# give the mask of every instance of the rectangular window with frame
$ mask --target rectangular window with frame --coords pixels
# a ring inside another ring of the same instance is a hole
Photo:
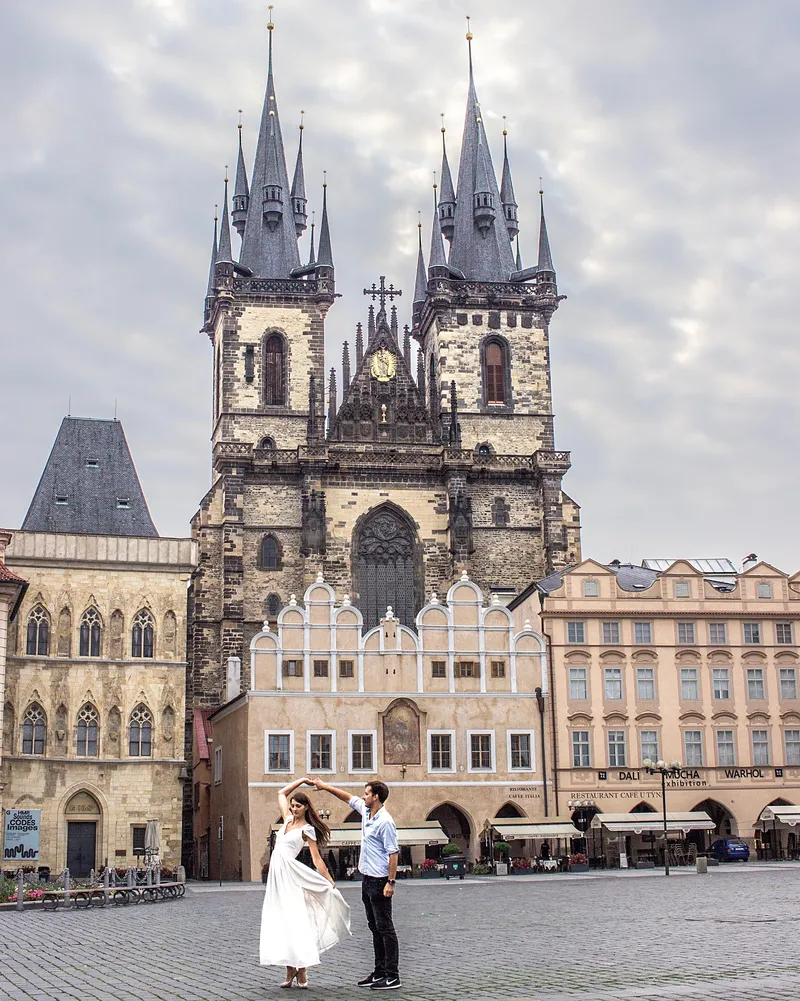
[[[709,643],[713,645],[727,645],[727,624],[724,622],[708,622],[708,631]]]
[[[677,635],[678,643],[682,645],[694,645],[696,642],[696,626],[694,621],[687,622],[677,622]]]
[[[626,736],[624,730],[610,730],[607,732],[608,750],[608,761],[609,767],[626,767]]]
[[[283,661],[283,668],[282,672],[284,677],[303,677],[303,659],[291,659]]]
[[[455,665],[455,677],[460,678],[475,678],[479,677],[479,663],[472,661],[458,661]]]
[[[684,730],[683,735],[684,757],[686,766],[698,767],[703,765],[703,742],[701,730]]]
[[[779,672],[780,684],[780,698],[783,700],[793,700],[797,699],[797,685],[796,670],[793,668],[780,668]]]
[[[763,729],[751,730],[752,761],[754,766],[764,766],[770,764],[769,731]]]
[[[532,732],[517,732],[509,734],[509,766],[511,770],[531,770],[533,766],[532,761]]]
[[[146,825],[133,825],[131,829],[132,835],[132,854],[137,857],[144,855],[145,849]]]
[[[576,730],[572,732],[572,763],[574,768],[587,768],[591,766],[590,745],[590,735],[589,731],[583,730]]]
[[[570,699],[577,700],[586,700],[588,697],[588,691],[587,668],[569,668],[569,683]]]
[[[309,770],[314,771],[334,771],[334,739],[332,733],[318,733],[310,732],[309,737]]]
[[[700,699],[698,670],[697,668],[680,668],[681,698],[684,701],[695,701]]]
[[[431,661],[432,677],[435,678],[447,678],[447,666],[446,661]]]
[[[505,662],[501,660],[491,660],[491,678],[505,678],[506,673],[505,666]]]
[[[290,772],[292,768],[292,734],[288,732],[268,732],[267,737],[267,772]]]
[[[689,581],[674,581],[674,598],[687,598],[691,597],[691,585]]]
[[[327,678],[329,674],[328,660],[313,660],[313,677],[318,678]]]
[[[764,672],[762,668],[747,668],[747,681],[748,699],[755,700],[763,700],[765,697]]]
[[[731,698],[730,689],[729,668],[712,668],[713,699],[718,700],[727,700]]]
[[[649,645],[653,643],[652,634],[652,622],[634,622],[634,643]]]
[[[339,678],[354,678],[354,660],[344,659],[339,661]]]
[[[745,645],[757,645],[761,643],[761,631],[759,622],[743,622],[743,640]]]
[[[623,697],[622,668],[606,668],[604,672],[605,696],[605,700],[621,700]]]
[[[655,689],[655,672],[654,668],[646,667],[637,668],[636,674],[637,680],[637,697],[639,701],[650,701],[655,700],[656,696]]]
[[[786,765],[800,765],[800,729],[786,729],[784,735],[785,761]]]
[[[489,771],[493,770],[492,736],[490,732],[470,733],[470,771]]]
[[[374,767],[374,736],[372,732],[358,732],[350,734],[351,771],[372,771]]]
[[[214,783],[217,784],[221,783],[222,779],[222,747],[214,747]]]
[[[453,736],[451,732],[433,732],[429,734],[430,766],[430,771],[453,771]]]
[[[570,644],[584,644],[586,640],[585,622],[581,621],[567,621],[567,642]]]
[[[640,733],[640,761],[647,759],[654,761],[659,760],[659,743],[657,730],[642,730]]]
[[[717,761],[719,766],[724,767],[734,766],[736,762],[734,735],[734,731],[728,729],[724,730],[717,730],[716,735]]]
[[[790,622],[778,622],[775,624],[776,636],[776,643],[779,645],[793,645],[793,624]]]
[[[771,582],[760,582],[757,586],[757,597],[760,599],[771,599],[773,595],[772,586]]]
[[[616,621],[602,622],[602,631],[603,643],[617,645],[620,643],[620,623]]]

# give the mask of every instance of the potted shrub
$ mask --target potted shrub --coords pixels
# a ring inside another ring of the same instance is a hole
[[[508,875],[508,865],[510,854],[510,846],[507,841],[500,840],[494,841],[493,849],[495,861],[495,874],[500,875]]]
[[[581,852],[573,853],[569,858],[569,870],[573,872],[589,872],[589,867],[588,858],[586,854]]]
[[[484,862],[476,862],[472,867],[471,874],[481,876],[488,875],[492,875],[493,873],[490,865]]]
[[[436,860],[432,859],[425,859],[420,866],[420,878],[426,879],[439,878],[440,874]]]

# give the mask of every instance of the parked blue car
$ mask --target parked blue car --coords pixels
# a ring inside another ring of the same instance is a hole
[[[748,845],[742,840],[738,838],[725,838],[714,841],[708,853],[714,858],[720,861],[742,861],[747,862],[749,859],[750,851]]]

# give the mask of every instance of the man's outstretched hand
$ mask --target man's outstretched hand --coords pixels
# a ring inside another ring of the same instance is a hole
[[[314,787],[319,791],[323,789],[324,783],[320,778],[316,777],[311,778],[307,776],[304,780],[306,783]]]

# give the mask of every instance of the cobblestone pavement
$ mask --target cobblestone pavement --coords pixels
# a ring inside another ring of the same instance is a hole
[[[723,1001],[789,1001],[800,998],[800,865],[719,867],[705,877],[682,871],[667,879],[656,873],[415,881],[399,884],[395,902],[404,989],[393,996],[440,1001],[576,1001],[712,999]],[[248,884],[220,888],[206,884],[190,890],[182,901],[51,914],[34,911],[0,913],[0,999],[11,1001],[82,999],[86,1001],[257,1001],[288,996],[277,987],[281,971],[256,965],[262,888]],[[323,957],[323,965],[310,971],[311,988],[303,998],[337,1001],[365,996],[352,984],[371,969],[370,944],[361,908],[359,884],[345,883],[341,889],[353,909],[353,937]]]

